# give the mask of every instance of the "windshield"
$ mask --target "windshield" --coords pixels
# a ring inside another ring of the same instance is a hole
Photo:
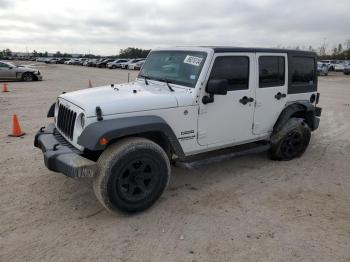
[[[162,81],[168,81],[168,82],[193,88],[196,84],[207,55],[205,52],[191,51],[153,51],[148,56],[138,77],[148,77],[146,78]]]
[[[3,62],[3,63],[8,65],[10,67],[17,67],[15,65],[9,62]]]

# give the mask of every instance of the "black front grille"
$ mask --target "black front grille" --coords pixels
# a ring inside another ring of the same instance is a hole
[[[54,129],[53,135],[54,135],[56,139],[60,144],[61,145],[67,147],[73,151],[74,152],[78,154],[82,154],[83,153],[76,148],[60,134],[57,130],[58,129]]]
[[[61,104],[59,106],[57,121],[57,126],[60,131],[63,132],[64,135],[71,140],[73,139],[73,135],[75,122],[76,118],[76,113]]]

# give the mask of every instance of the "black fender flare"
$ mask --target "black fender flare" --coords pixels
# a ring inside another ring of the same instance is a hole
[[[184,155],[183,150],[175,134],[171,128],[166,122],[165,120],[160,117],[151,115],[149,116],[140,116],[120,118],[108,120],[99,121],[91,124],[86,127],[78,138],[77,143],[87,149],[93,151],[97,151],[104,150],[106,146],[99,143],[100,138],[104,138],[108,141],[114,141],[120,138],[131,136],[142,136],[142,133],[153,132],[159,132],[168,140],[174,151],[179,157]]]
[[[274,126],[273,131],[275,133],[281,130],[281,129],[284,125],[291,117],[297,113],[301,113],[304,117],[311,130],[314,130],[318,128],[318,121],[319,121],[316,116],[317,116],[315,112],[316,111],[316,107],[308,101],[298,101],[289,104],[284,108]]]

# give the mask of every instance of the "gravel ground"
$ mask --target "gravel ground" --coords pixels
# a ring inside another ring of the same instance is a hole
[[[42,153],[33,147],[34,135],[40,127],[49,123],[45,113],[60,92],[87,88],[89,78],[94,86],[113,83],[126,82],[128,71],[133,79],[137,73],[125,70],[113,70],[61,65],[39,65],[45,81],[28,83],[8,82],[10,93],[0,93],[0,205],[1,209],[0,224],[0,261],[289,261],[350,261],[350,77],[335,73],[327,77],[320,77],[319,82],[323,112],[320,127],[313,135],[309,148],[302,158],[287,162],[271,161],[263,154],[242,157],[194,170],[187,170],[173,167],[173,176],[168,189],[154,207],[138,215],[113,214],[106,212],[95,198],[89,179],[75,180],[47,170],[43,163]],[[10,138],[11,118],[14,113],[18,115],[22,129],[28,134],[21,138]]]

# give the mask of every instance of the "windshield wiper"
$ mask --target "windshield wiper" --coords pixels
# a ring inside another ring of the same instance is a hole
[[[141,76],[144,80],[145,81],[145,85],[149,85],[148,81],[147,80],[147,79],[151,79],[150,78],[144,75],[140,75],[140,78]]]
[[[144,80],[146,85],[149,85],[148,81],[146,80],[150,78],[146,77],[148,76],[144,76]]]
[[[171,87],[169,83],[172,83],[168,80],[164,79],[163,81],[167,84],[167,86],[171,92],[172,92],[176,91]]]

